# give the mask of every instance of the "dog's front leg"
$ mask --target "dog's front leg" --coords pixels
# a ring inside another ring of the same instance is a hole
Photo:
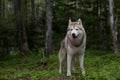
[[[81,54],[79,57],[80,63],[80,67],[82,71],[82,75],[85,76],[84,63],[84,54]]]
[[[75,57],[73,55],[71,63],[71,70],[75,71],[73,70],[75,70],[75,65],[74,67],[75,61]]]
[[[71,65],[72,55],[68,53],[67,56],[67,76],[71,76]]]

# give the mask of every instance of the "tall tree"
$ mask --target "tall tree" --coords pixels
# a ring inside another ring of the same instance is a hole
[[[51,41],[52,43],[51,39],[52,35],[51,37],[52,25],[52,18],[53,18],[52,14],[52,10],[53,0],[46,0],[46,36],[45,49],[45,56],[48,57],[51,52],[52,46],[51,45]]]
[[[18,46],[19,54],[24,55],[28,54],[29,53],[29,49],[28,44],[26,32],[25,23],[24,24],[25,20],[25,15],[24,10],[25,6],[23,5],[27,4],[23,1],[25,0],[14,0],[15,3],[14,6],[15,13],[17,17],[16,24],[17,33],[17,37],[18,41],[17,39],[18,42]]]
[[[8,44],[9,40],[8,42],[8,36],[7,35],[9,34],[4,34],[5,31],[7,31],[5,25],[5,0],[0,0],[0,20],[1,18],[0,23],[0,36],[1,34],[0,39],[0,54],[1,58],[5,58],[9,53],[9,48]]]
[[[2,49],[2,45],[3,43],[1,37],[0,38],[0,59],[2,57],[2,53],[3,53]],[[0,1],[0,18],[1,18],[2,12],[1,7],[2,9],[1,4],[1,0]],[[1,29],[1,20],[0,21],[0,31]]]
[[[31,4],[32,14],[33,19],[37,18],[36,17],[36,13],[35,4],[35,0],[31,0]]]
[[[97,0],[97,16],[98,20],[97,21],[97,25],[98,31],[102,30],[101,29],[101,0]],[[99,33],[100,33],[101,32],[99,32]]]
[[[0,0],[0,19],[1,17],[2,12],[1,14],[2,11],[2,7],[1,4],[2,6],[1,1],[3,0]]]
[[[117,28],[116,28],[114,19],[113,8],[114,7],[113,4],[114,4],[113,0],[109,0],[109,19],[111,20],[109,20],[112,34],[113,43],[113,47],[114,53],[118,53],[118,49],[117,40]]]
[[[76,0],[76,14],[79,19],[80,16],[79,5],[79,0]]]
[[[5,17],[5,0],[0,0],[0,11],[1,17]]]
[[[3,6],[3,15],[5,18],[5,0],[3,0],[3,4],[2,2]]]

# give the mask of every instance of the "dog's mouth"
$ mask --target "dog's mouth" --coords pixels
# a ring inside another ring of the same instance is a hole
[[[72,35],[72,44],[75,45],[76,45],[76,41],[77,37],[76,35]]]
[[[76,40],[77,36],[72,36],[74,40],[75,38]]]
[[[78,37],[74,34],[72,34],[72,38],[75,39]]]

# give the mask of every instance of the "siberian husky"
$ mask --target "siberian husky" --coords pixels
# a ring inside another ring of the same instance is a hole
[[[67,76],[71,76],[71,69],[74,70],[74,61],[75,55],[79,56],[80,67],[82,72],[82,75],[85,75],[84,64],[84,54],[86,46],[86,33],[83,27],[81,19],[77,19],[79,20],[75,22],[71,22],[71,20],[69,20],[68,28],[67,29],[67,33],[64,39],[62,40],[61,45],[58,56],[59,56],[59,64],[60,62],[59,67],[59,73],[63,72],[62,71],[62,64],[66,57],[67,59],[66,58],[67,62]]]

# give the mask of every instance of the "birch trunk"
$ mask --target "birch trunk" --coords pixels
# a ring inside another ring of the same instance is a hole
[[[110,21],[110,26],[112,34],[113,45],[113,49],[114,53],[118,53],[118,49],[117,40],[117,29],[115,25],[113,11],[113,3],[114,5],[113,0],[109,0],[109,21],[110,19],[109,23]]]
[[[45,49],[45,54],[44,54],[47,58],[50,54],[52,49],[51,46],[51,38],[52,24],[52,16],[53,18],[52,13],[52,8],[53,0],[46,0],[46,36]]]

